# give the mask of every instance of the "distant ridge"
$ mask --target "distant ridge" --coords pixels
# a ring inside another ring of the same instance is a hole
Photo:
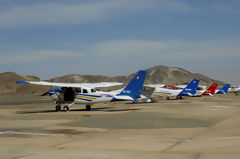
[[[209,77],[202,75],[198,73],[192,73],[184,69],[176,67],[166,67],[168,66],[159,65],[148,69],[147,68],[148,74],[145,82],[149,84],[159,83],[166,84],[171,84],[176,85],[189,83],[192,79],[196,78],[200,80],[200,85],[209,85],[215,82],[219,84],[220,85],[224,85],[224,82],[217,80],[215,80]]]
[[[154,83],[163,84],[174,84],[172,85],[181,84],[185,84],[189,82],[195,78],[200,79],[200,85],[209,85],[215,82],[219,84],[220,86],[225,84],[221,81],[215,80],[203,75],[196,73],[192,73],[184,69],[176,67],[169,67],[161,65],[155,66],[147,69],[147,74],[145,84],[156,84]],[[29,85],[17,85],[15,81],[22,80],[39,81],[40,79],[35,76],[22,76],[17,74],[13,72],[6,72],[4,73],[0,73],[0,93],[41,93],[47,90],[52,87],[45,86]],[[117,82],[128,83],[131,79],[137,72],[127,76],[119,76],[111,77],[99,75],[87,75],[71,74],[58,77],[48,80],[48,81],[77,83],[84,82],[108,82],[112,81]]]
[[[0,93],[31,93],[42,92],[49,88],[50,87],[42,86],[24,85],[15,84],[17,83],[15,82],[21,80],[30,81],[37,81],[41,80],[37,77],[35,76],[23,76],[19,75],[14,72],[3,72],[5,73],[0,73]]]
[[[155,66],[145,70],[147,70],[147,76],[145,82],[147,84],[153,84],[157,83],[166,84],[184,84],[189,82],[193,79],[196,78],[200,80],[200,84],[205,85],[209,85],[213,83],[214,82],[218,83],[220,85],[224,85],[224,82],[212,79],[206,76],[196,73],[192,73],[184,69],[176,67],[169,67],[161,65],[157,66]],[[114,81],[126,83],[131,80],[131,79],[137,72],[127,76],[120,76],[110,77],[98,75],[85,75],[71,74],[51,79],[51,81],[60,82],[72,82],[76,83],[81,82],[96,82],[107,81],[105,82]]]

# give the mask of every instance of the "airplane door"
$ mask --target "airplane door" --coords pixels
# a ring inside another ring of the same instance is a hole
[[[73,88],[69,87],[71,88],[64,88],[64,101],[73,102],[74,100],[75,93]]]

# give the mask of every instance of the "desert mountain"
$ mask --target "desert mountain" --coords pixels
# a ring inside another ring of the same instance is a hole
[[[216,82],[221,85],[224,85],[224,83],[220,81],[215,80],[203,75],[196,73],[192,73],[188,71],[181,68],[174,67],[160,66],[157,66],[147,69],[147,76],[145,82],[145,84],[174,84],[172,85],[180,84],[184,84],[189,83],[192,79],[196,78],[200,80],[200,84],[203,85],[209,85],[213,83],[214,82]],[[115,81],[119,82],[128,83],[136,73],[135,73],[128,76],[120,76],[110,77],[98,75],[84,75],[72,74],[54,78],[49,81],[60,82],[71,82],[75,83],[82,82],[102,82],[102,81],[106,82]]]
[[[145,82],[149,84],[159,83],[166,84],[171,84],[175,85],[186,84],[190,82],[191,80],[195,78],[200,80],[200,85],[210,85],[215,82],[219,84],[220,85],[224,85],[224,83],[222,82],[197,73],[192,73],[184,69],[176,67],[157,66],[147,69],[148,74],[147,75],[146,80]]]
[[[24,80],[25,81],[37,81],[41,80],[37,77],[35,76],[22,76],[17,74],[13,72],[3,72],[5,73],[0,73],[0,93],[34,93],[46,91],[49,87],[43,86],[24,85],[22,85],[16,84],[16,81]]]
[[[1,93],[11,93],[16,92],[16,90],[18,86],[16,83],[16,80],[25,80],[28,78],[24,78],[24,77],[17,74],[13,72],[7,72],[3,73],[0,73],[0,89]]]
[[[181,68],[173,67],[160,66],[157,66],[147,69],[147,76],[144,84],[156,84],[154,83],[163,84],[185,84],[189,82],[193,79],[196,78],[201,80],[200,85],[209,85],[213,83],[213,82],[217,82],[219,85],[223,85],[224,83],[220,81],[215,80],[200,74],[196,73],[192,73],[188,71]],[[0,73],[0,83],[1,81],[0,89],[0,93],[42,93],[51,88],[47,86],[27,85],[19,85],[15,82],[19,80],[34,81],[39,81],[40,79],[35,76],[22,76],[17,74],[13,72],[7,72],[3,73]],[[136,73],[126,76],[120,76],[110,77],[99,75],[86,75],[72,74],[54,78],[47,81],[62,82],[69,82],[73,83],[88,82],[113,82],[111,81],[117,82],[128,83]]]

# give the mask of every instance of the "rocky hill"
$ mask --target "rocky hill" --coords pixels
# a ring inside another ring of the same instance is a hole
[[[184,84],[188,83],[193,79],[195,78],[200,79],[200,84],[203,85],[209,85],[213,83],[214,82],[216,82],[221,85],[224,85],[224,83],[220,81],[212,79],[206,76],[196,73],[192,73],[188,71],[181,68],[174,67],[160,66],[162,65],[158,66],[157,66],[147,69],[147,76],[145,82],[145,84],[174,84],[172,85]],[[109,77],[98,75],[82,75],[74,74],[66,75],[61,77],[57,77],[55,78],[50,80],[50,81],[61,82],[72,82],[76,83],[81,82],[102,82],[102,81],[106,82],[115,81],[119,82],[128,83],[136,73],[134,73],[128,76],[121,76]]]
[[[220,81],[215,80],[200,74],[196,73],[192,73],[188,71],[181,68],[173,67],[160,66],[157,66],[147,69],[147,76],[144,84],[156,84],[154,83],[163,84],[174,84],[172,85],[181,84],[185,84],[189,82],[193,79],[196,78],[201,80],[200,85],[209,85],[216,81],[220,85],[224,85],[224,83]],[[7,72],[3,73],[0,73],[0,93],[36,93],[40,94],[46,91],[51,88],[47,86],[27,85],[19,85],[15,82],[19,80],[34,81],[39,81],[40,79],[35,76],[22,76],[17,74],[13,72]],[[112,81],[117,82],[128,83],[136,73],[134,73],[128,76],[120,76],[110,77],[98,75],[84,75],[72,74],[54,78],[47,81],[76,83],[85,82],[110,82]]]
[[[224,83],[222,82],[197,73],[192,73],[188,71],[181,68],[173,67],[160,66],[157,66],[147,69],[148,74],[147,75],[145,83],[150,84],[158,83],[165,84],[170,84],[174,85],[185,84],[189,83],[191,80],[195,78],[200,80],[200,85],[210,85],[215,82],[219,84],[220,85],[224,85]]]
[[[13,72],[3,72],[5,73],[0,73],[0,93],[41,93],[47,90],[48,90],[49,87],[43,86],[24,85],[22,85],[16,84],[16,81],[24,80],[25,81],[37,81],[41,80],[37,77],[35,76],[22,76],[17,74]]]

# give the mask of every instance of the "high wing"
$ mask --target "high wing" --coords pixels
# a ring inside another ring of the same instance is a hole
[[[166,86],[165,84],[146,84],[148,85],[143,85],[145,86],[153,88],[159,87],[162,88]]]
[[[118,85],[122,85],[122,83],[116,82],[108,82],[92,83],[60,83],[54,82],[38,81],[18,81],[15,83],[20,84],[28,84],[43,85],[48,86],[65,87],[82,88],[88,88],[105,87],[109,87]]]

